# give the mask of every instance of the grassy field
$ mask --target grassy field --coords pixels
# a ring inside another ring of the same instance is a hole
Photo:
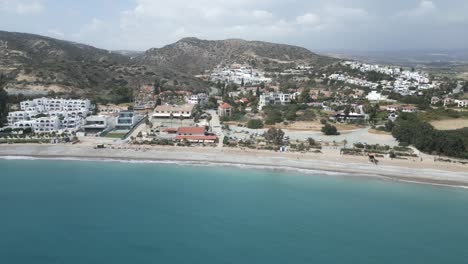
[[[118,139],[122,138],[127,134],[123,133],[109,133],[104,137],[110,138],[114,138]]]

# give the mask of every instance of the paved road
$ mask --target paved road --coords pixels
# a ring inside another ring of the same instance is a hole
[[[208,110],[207,112],[212,116],[211,123],[212,132],[213,132],[218,136],[219,140],[217,147],[220,148],[224,147],[223,146],[224,133],[221,126],[220,119],[216,111],[214,110]]]

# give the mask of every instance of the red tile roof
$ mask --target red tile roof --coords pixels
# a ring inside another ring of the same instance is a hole
[[[224,109],[228,109],[233,107],[231,105],[227,103],[224,103],[220,105],[219,108]]]
[[[181,140],[185,139],[190,140],[216,140],[217,138],[217,136],[199,136],[181,135],[177,135],[176,138],[176,140]]]
[[[206,127],[179,127],[178,131],[177,132],[178,135],[200,135],[204,136],[206,131],[205,128]]]

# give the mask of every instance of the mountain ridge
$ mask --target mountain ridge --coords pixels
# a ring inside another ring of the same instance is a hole
[[[263,68],[278,65],[296,63],[309,63],[315,65],[323,65],[335,60],[327,57],[318,55],[304,48],[296,46],[258,41],[250,41],[239,39],[215,40],[204,40],[193,37],[184,38],[176,42],[160,48],[151,48],[142,53],[129,51],[113,51],[97,48],[90,45],[33,34],[14,32],[0,31],[0,72],[9,76],[7,88],[10,92],[43,92],[52,91],[62,93],[74,93],[114,101],[128,99],[132,91],[142,85],[151,85],[157,80],[163,80],[168,88],[193,90],[208,89],[208,84],[193,76],[202,74],[219,66],[235,63],[247,63],[259,68]]]

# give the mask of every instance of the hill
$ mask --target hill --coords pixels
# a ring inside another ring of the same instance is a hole
[[[223,64],[240,63],[248,63],[259,68],[263,68],[280,65],[289,65],[293,63],[307,63],[315,65],[324,65],[334,60],[328,57],[320,56],[306,49],[294,46],[255,41],[248,41],[235,39],[216,41],[201,40],[194,38],[186,38],[162,48],[153,48],[143,53],[130,51],[110,51],[93,47],[88,45],[31,34],[0,31],[0,74],[7,74],[8,80],[6,88],[9,93],[21,93],[31,95],[46,94],[51,91],[68,95],[85,96],[102,101],[111,101],[115,102],[128,101],[134,90],[142,85],[152,85],[156,80],[160,80],[166,88],[182,90],[199,90],[207,89],[208,85],[194,76]]]
[[[203,87],[202,83],[194,77],[169,70],[165,68],[150,67],[137,63],[120,52],[113,52],[82,44],[31,34],[0,31],[0,73],[6,74],[8,78],[6,89],[11,93],[21,93],[30,95],[45,94],[51,91],[59,93],[82,95],[101,100],[118,102],[127,100],[132,94],[133,89],[145,84],[152,84],[157,79],[166,79],[170,85],[172,79],[178,79],[179,86]]]
[[[194,38],[184,38],[177,42],[166,46],[162,48],[154,48],[149,50],[134,59],[144,65],[163,66],[179,71],[186,72],[194,75],[203,74],[206,70],[211,70],[217,66],[235,63],[249,63],[260,68],[268,67],[272,64],[278,65],[296,63],[309,63],[315,65],[326,65],[334,60],[328,57],[318,55],[304,48],[288,45],[256,41],[250,41],[235,39],[213,41]]]

